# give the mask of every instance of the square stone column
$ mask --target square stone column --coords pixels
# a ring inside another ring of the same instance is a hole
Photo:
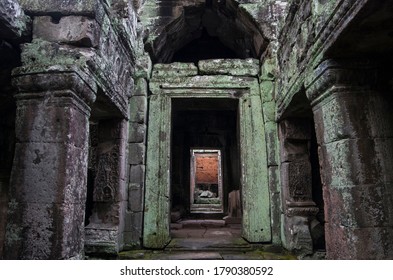
[[[84,235],[84,221],[86,194],[88,147],[90,104],[95,100],[95,89],[91,87],[94,83],[87,83],[78,71],[63,71],[59,70],[43,73],[19,75],[14,76],[14,82],[19,91],[16,97],[17,102],[16,125],[16,143],[15,154],[10,183],[10,197],[5,247],[5,259],[79,259],[83,257]]]
[[[325,228],[327,257],[331,259],[393,259],[393,139],[393,116],[391,112],[392,98],[383,86],[383,81],[376,65],[368,61],[337,61],[329,60],[324,62],[316,69],[315,74],[307,86],[307,96],[312,103],[319,150],[319,156],[325,206],[325,213],[326,223]]]

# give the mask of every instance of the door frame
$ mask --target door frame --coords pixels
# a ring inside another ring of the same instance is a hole
[[[238,99],[239,129],[238,128],[241,172],[241,188],[243,213],[242,224],[242,235],[248,242],[271,242],[270,195],[268,183],[268,170],[265,131],[258,79],[253,77],[231,76],[206,76],[176,77],[168,74],[169,77],[152,79],[150,83],[151,96],[149,98],[149,116],[146,161],[146,176],[144,214],[143,245],[147,248],[164,248],[170,241],[170,221],[171,147],[172,111],[172,100],[178,98],[188,99],[193,98]]]

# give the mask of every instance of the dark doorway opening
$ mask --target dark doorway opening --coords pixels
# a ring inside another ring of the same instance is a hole
[[[319,210],[316,216],[314,221],[311,221],[311,227],[310,231],[313,242],[314,251],[325,250],[325,232],[324,228],[325,224],[324,208],[323,189],[321,180],[319,159],[318,154],[318,145],[315,130],[315,125],[313,117],[311,117],[310,120],[311,133],[310,146],[309,150],[311,167],[312,181],[312,198],[316,205]]]
[[[173,99],[172,104],[172,123],[171,172],[171,207],[172,211],[171,218],[172,222],[186,218],[222,218],[228,213],[228,194],[232,191],[240,189],[240,166],[238,136],[238,101],[229,99],[211,99],[191,98],[189,99]],[[211,212],[197,211],[190,211],[193,204],[191,200],[191,150],[201,151],[205,150],[210,151],[219,151],[221,163],[222,182],[222,211]]]
[[[0,102],[0,151],[0,258],[3,254],[3,247],[5,239],[7,220],[8,202],[9,204],[10,179],[14,156],[15,143],[16,139],[15,132],[16,106],[12,100],[7,100],[7,98],[2,98]]]

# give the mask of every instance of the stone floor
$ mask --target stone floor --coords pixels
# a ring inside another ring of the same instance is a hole
[[[182,220],[177,223],[171,224],[171,238],[203,238],[205,239],[210,238],[233,237],[241,237],[241,224],[226,224],[224,220],[206,220],[203,219],[199,220]]]
[[[175,224],[171,224],[171,241],[164,250],[143,250],[122,252],[118,255],[120,259],[144,259],[167,260],[250,260],[267,259],[272,260],[285,259],[285,260],[298,258],[286,251],[281,246],[254,244],[250,244],[241,237],[241,224],[227,224],[222,220],[184,220]]]

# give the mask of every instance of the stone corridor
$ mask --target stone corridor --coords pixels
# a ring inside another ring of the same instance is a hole
[[[96,258],[253,259],[393,259],[393,25],[393,1],[386,0],[65,0],[0,0],[0,259],[89,259]]]

